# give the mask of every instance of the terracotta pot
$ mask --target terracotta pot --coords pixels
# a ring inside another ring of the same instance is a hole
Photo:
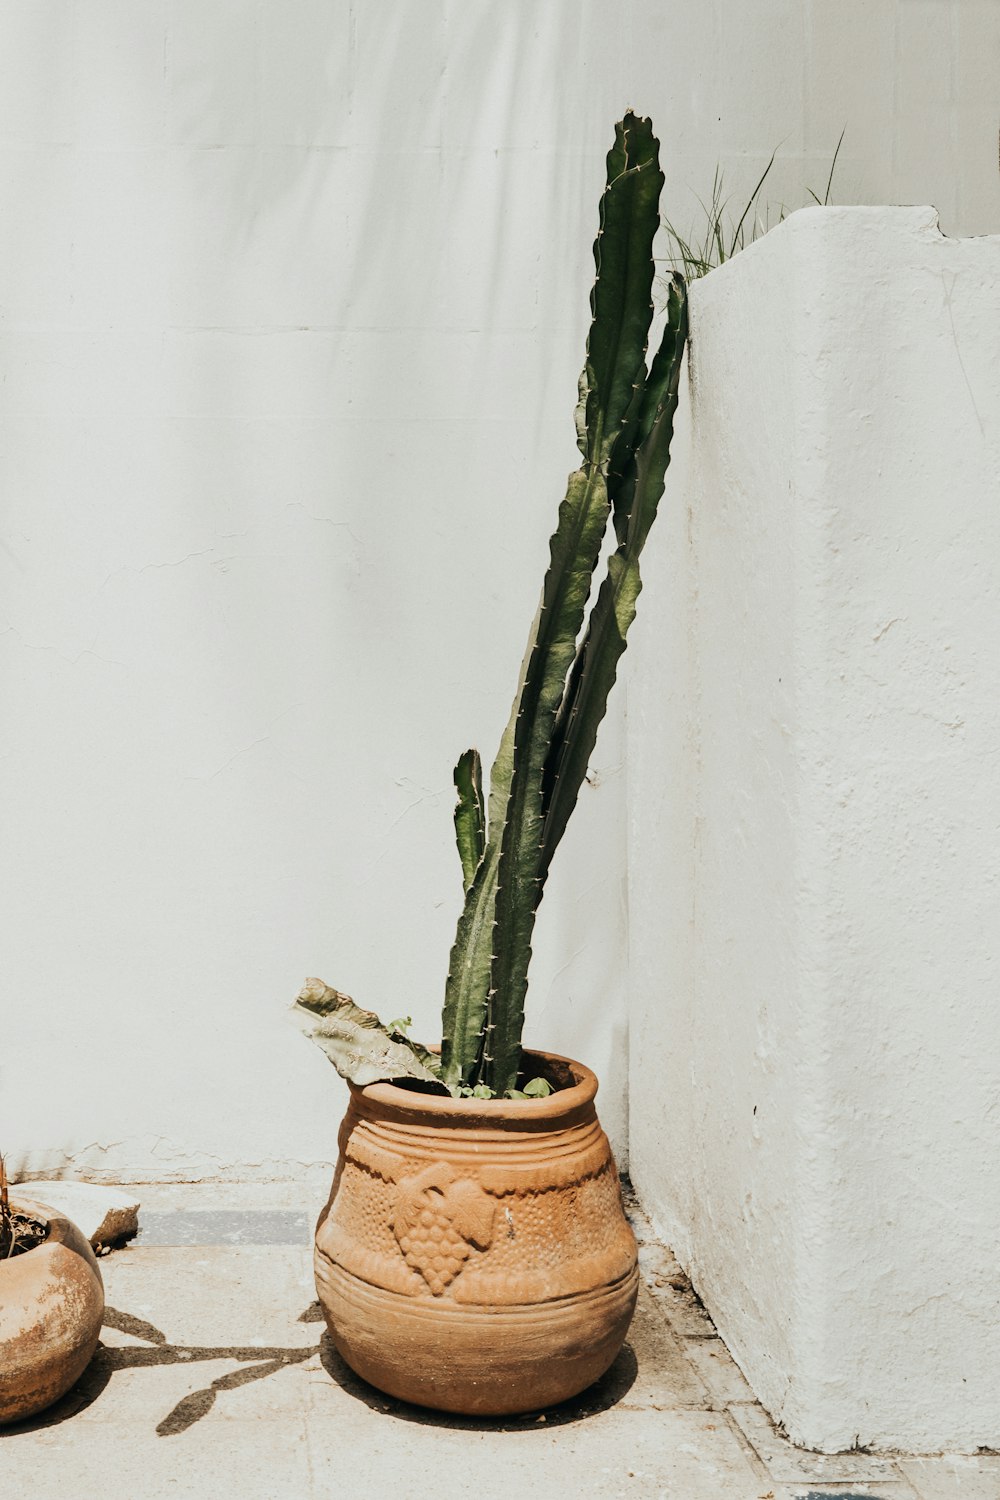
[[[598,1083],[592,1071],[567,1059],[535,1053],[527,1069],[567,1084],[543,1100],[455,1100],[387,1084],[354,1087],[340,1134],[340,1156],[329,1201],[317,1225],[315,1253],[316,1286],[334,1344],[350,1367],[382,1392],[450,1413],[501,1415],[533,1410],[570,1398],[605,1373],[622,1346],[634,1310],[638,1281],[635,1239],[623,1213],[618,1172],[593,1105]]]
[[[104,1289],[98,1265],[89,1243],[71,1221],[44,1205],[21,1199],[10,1206],[48,1223],[49,1232],[45,1242],[17,1256],[0,1261],[0,1422],[7,1423],[26,1418],[50,1405],[63,1395],[83,1373],[96,1348],[104,1312]]]

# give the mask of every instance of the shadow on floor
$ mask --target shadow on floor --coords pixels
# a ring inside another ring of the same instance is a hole
[[[165,1334],[151,1323],[106,1306],[103,1325],[145,1341],[143,1346],[108,1346],[101,1343],[83,1375],[62,1399],[35,1417],[7,1427],[7,1435],[53,1427],[73,1418],[98,1400],[117,1371],[133,1368],[190,1364],[223,1359],[239,1361],[244,1366],[213,1380],[210,1384],[185,1396],[155,1427],[159,1436],[173,1436],[184,1432],[213,1408],[218,1394],[269,1376],[287,1367],[300,1364],[320,1353],[320,1345],[302,1347],[232,1346],[182,1346],[169,1343]]]
[[[398,1419],[435,1427],[485,1431],[519,1431],[543,1421],[553,1427],[579,1422],[617,1405],[629,1391],[637,1375],[636,1357],[627,1342],[607,1373],[578,1397],[545,1411],[504,1418],[463,1417],[415,1406],[384,1395],[355,1374],[339,1356],[326,1330],[317,1345],[287,1347],[235,1346],[187,1346],[171,1344],[160,1329],[137,1317],[107,1306],[103,1325],[143,1341],[139,1346],[109,1346],[99,1343],[95,1356],[79,1381],[61,1400],[37,1416],[5,1428],[5,1437],[57,1426],[80,1414],[99,1399],[117,1371],[133,1368],[192,1364],[223,1359],[237,1361],[241,1367],[184,1396],[155,1426],[159,1437],[179,1436],[210,1413],[220,1394],[276,1374],[288,1367],[302,1364],[317,1355],[330,1378],[349,1396]],[[313,1303],[300,1315],[298,1322],[322,1324],[323,1316],[318,1302]]]

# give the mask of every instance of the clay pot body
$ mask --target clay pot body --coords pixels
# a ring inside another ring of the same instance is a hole
[[[336,1349],[357,1374],[391,1396],[440,1410],[475,1415],[500,1415],[534,1410],[570,1398],[605,1373],[622,1346],[634,1310],[638,1281],[635,1239],[623,1211],[618,1173],[594,1107],[596,1076],[575,1062],[545,1054],[529,1054],[535,1071],[569,1084],[543,1100],[456,1100],[386,1084],[351,1089],[351,1101],[340,1132],[340,1155],[330,1199],[316,1227],[315,1266],[318,1293]]]
[[[48,1238],[35,1248],[0,1262],[0,1424],[25,1419],[53,1403],[75,1383],[89,1362],[97,1345],[104,1312],[104,1289],[97,1261],[87,1240],[71,1221],[44,1205],[20,1199],[10,1205],[49,1224]]]

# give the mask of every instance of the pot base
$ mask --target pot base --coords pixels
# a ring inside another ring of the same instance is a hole
[[[445,1412],[477,1416],[511,1416],[550,1407],[578,1395],[606,1372],[620,1351],[634,1310],[638,1285],[637,1268],[615,1285],[545,1304],[482,1308],[442,1305],[431,1299],[406,1298],[360,1282],[317,1256],[317,1280],[330,1334],[338,1353],[356,1374],[384,1393],[407,1402]],[[391,1340],[372,1331],[392,1328]]]

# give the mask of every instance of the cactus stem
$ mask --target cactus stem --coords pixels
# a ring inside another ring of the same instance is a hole
[[[470,883],[455,945],[462,962],[445,1001],[445,1068],[449,1083],[476,1080],[501,1092],[516,1083],[532,927],[551,857],[584,776],[640,585],[636,560],[661,492],[670,428],[662,418],[672,358],[678,364],[686,330],[671,312],[665,341],[647,376],[646,361],[658,196],[663,183],[650,123],[628,112],[617,128],[600,209],[591,297],[592,322],[576,408],[576,431],[582,462],[570,479],[550,548],[549,566],[516,700],[491,776],[489,834],[483,855]],[[620,546],[588,621],[587,596],[610,516]],[[680,282],[674,297],[684,299]]]

